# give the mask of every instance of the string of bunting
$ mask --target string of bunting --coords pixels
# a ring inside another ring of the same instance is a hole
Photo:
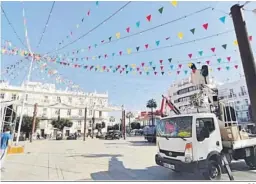
[[[8,73],[13,69],[17,68],[17,66],[19,66],[23,61],[24,60],[20,60],[18,61],[13,64],[6,66],[3,70],[2,72],[1,70],[1,76],[3,74],[7,74]]]
[[[121,7],[107,18],[97,25],[84,34],[77,38],[71,42],[67,43],[69,44],[64,45],[61,47],[57,49],[55,49],[46,53],[47,54],[58,52],[58,51],[63,49],[70,45],[75,43],[76,42],[80,40],[92,32],[105,23],[121,11],[132,2],[130,1],[128,2],[124,5]]]
[[[10,79],[9,83],[10,82],[15,79],[16,79],[17,75],[18,77],[20,73],[24,71],[24,69],[29,68],[27,67],[28,63],[26,62],[22,62],[24,61],[20,62],[18,62],[20,63],[15,65],[17,66],[7,69],[9,70],[4,70],[2,74],[1,74],[3,78],[3,79],[7,79],[10,78]]]
[[[85,51],[87,50],[91,52],[92,48],[96,48],[100,46],[100,45],[112,43],[119,40],[124,39],[141,34],[152,30],[169,24],[182,20],[194,15],[202,12],[211,8],[212,7],[207,7],[189,14],[185,15],[181,17],[167,22],[153,27],[142,31],[131,34],[132,33],[131,28],[131,26],[127,27],[126,30],[127,35],[123,37],[121,37],[121,33],[119,32],[116,33],[115,36],[109,36],[108,39],[104,39],[102,40],[98,43],[92,44],[90,45],[86,48],[77,49],[70,52],[68,52],[63,54],[62,52],[62,55],[69,55],[72,53],[77,53],[80,51],[84,52]],[[177,35],[177,39],[178,37],[181,41],[184,37],[184,33],[182,32],[178,32]],[[208,30],[209,23],[205,23],[201,25],[204,30]],[[191,34],[195,35],[196,33],[196,29],[195,27],[190,29]],[[221,20],[221,22],[225,23],[226,17],[224,16],[220,18]],[[160,40],[156,40],[155,44],[158,46],[160,45]],[[136,22],[136,27],[139,28],[140,26],[140,21]],[[167,41],[171,39],[170,36],[166,36],[165,39]],[[149,20],[151,21],[151,14]]]

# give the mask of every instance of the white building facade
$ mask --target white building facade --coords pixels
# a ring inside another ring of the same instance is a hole
[[[57,90],[54,84],[44,84],[37,82],[29,82],[27,86],[27,92],[25,96],[25,83],[20,86],[12,86],[5,82],[2,82],[0,88],[1,86],[1,91],[0,95],[1,103],[6,102],[15,101],[14,105],[16,109],[18,117],[20,116],[22,107],[22,102],[25,97],[25,102],[24,115],[33,117],[34,108],[34,104],[37,103],[37,116],[40,120],[39,126],[36,131],[42,136],[46,134],[55,134],[55,129],[51,126],[51,121],[59,117],[68,119],[73,122],[72,127],[64,129],[64,134],[67,136],[72,133],[84,133],[84,128],[85,108],[87,108],[87,116],[86,129],[92,129],[93,123],[92,119],[95,118],[94,126],[97,123],[105,122],[107,128],[109,121],[108,112],[115,111],[120,111],[121,108],[115,107],[109,107],[108,100],[108,93],[88,93],[65,91]]]

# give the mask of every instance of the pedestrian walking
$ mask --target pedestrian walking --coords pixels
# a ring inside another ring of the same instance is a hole
[[[10,129],[6,127],[4,130],[4,131],[1,135],[1,165],[0,163],[1,173],[3,170],[3,165],[5,158],[7,154],[7,149],[10,143],[11,138]]]

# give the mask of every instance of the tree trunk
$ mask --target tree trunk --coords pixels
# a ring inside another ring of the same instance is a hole
[[[153,108],[151,108],[152,118],[152,127],[153,125]]]
[[[130,118],[129,116],[129,131],[131,131]]]

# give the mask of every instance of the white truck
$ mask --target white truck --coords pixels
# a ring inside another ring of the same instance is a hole
[[[206,179],[215,180],[220,180],[224,167],[222,159],[224,155],[229,163],[233,160],[244,159],[247,165],[251,168],[256,168],[256,138],[251,138],[243,140],[242,139],[235,141],[223,141],[221,134],[221,127],[223,127],[223,123],[212,113],[197,113],[193,114],[183,114],[162,118],[160,122],[157,125],[157,140],[158,152],[155,156],[155,162],[159,165],[177,172],[201,172]]]

